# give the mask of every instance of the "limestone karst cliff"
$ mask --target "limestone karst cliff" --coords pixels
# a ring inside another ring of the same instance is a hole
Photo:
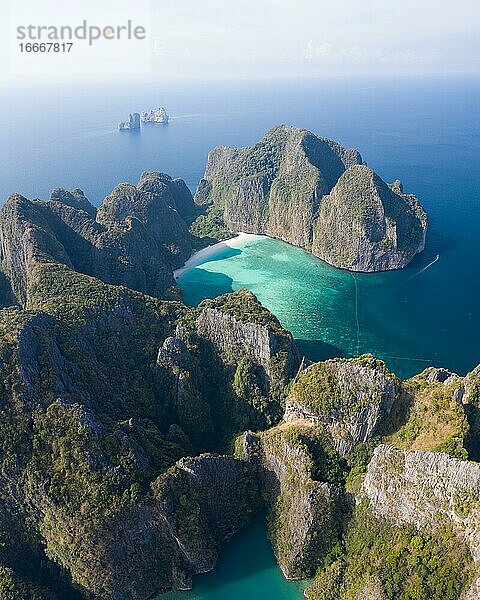
[[[307,419],[315,423],[322,423],[328,432],[338,453],[343,456],[352,451],[355,446],[368,440],[376,433],[381,422],[387,418],[399,392],[400,386],[398,379],[388,371],[384,363],[369,355],[365,355],[356,359],[335,359],[311,365],[296,378],[287,399],[284,418],[287,423],[300,419]]]
[[[281,424],[274,428],[258,434],[247,432],[237,441],[237,454],[256,468],[261,489],[268,514],[268,533],[279,565],[285,577],[292,580],[301,579],[313,576],[318,567],[341,537],[342,515],[347,504],[340,481],[335,476],[340,474],[341,466],[330,446],[322,429],[305,421],[299,421],[292,424]]]
[[[182,180],[172,180],[167,174],[155,173],[143,173],[138,185],[122,184],[116,187],[97,211],[80,190],[67,191],[55,188],[49,201],[29,200],[17,194],[11,196],[0,211],[0,268],[4,277],[4,304],[11,304],[14,297],[21,306],[27,305],[30,292],[35,287],[39,269],[46,263],[60,263],[76,270],[99,278],[108,283],[121,284],[157,296],[174,284],[172,269],[182,264],[191,252],[190,236],[183,215],[186,219],[194,207],[191,195]]]
[[[418,528],[433,528],[443,521],[454,528],[467,541],[475,561],[480,561],[480,465],[469,461],[454,459],[444,453],[434,452],[400,450],[388,445],[380,445],[375,450],[363,484],[363,490],[369,500],[374,512],[398,523],[406,522],[414,525]]]
[[[369,500],[373,513],[395,523],[405,523],[413,525],[419,530],[433,531],[442,527],[450,528],[467,544],[476,565],[480,562],[480,464],[454,459],[443,453],[401,450],[381,444],[376,449],[369,465],[363,485],[363,491]],[[475,597],[480,587],[480,568],[477,566],[473,578],[465,592],[464,598]]]
[[[370,169],[363,164],[360,154],[354,150],[344,148],[332,140],[318,137],[304,129],[283,125],[271,129],[255,146],[241,148],[219,147],[210,152],[204,175],[195,195],[195,203],[208,207],[212,219],[203,222],[203,226],[216,224],[214,218],[220,216],[228,230],[264,234],[281,239],[310,251],[332,265],[357,271],[378,271],[401,268],[410,262],[415,255],[424,249],[427,220],[426,215],[415,196],[403,194],[400,181],[388,186]]]
[[[371,169],[364,165],[357,165],[347,168],[329,194],[322,199],[318,216],[313,226],[312,252],[318,257],[335,266],[355,271],[379,271],[402,268],[408,264],[416,254],[424,250],[427,223],[426,214],[414,196],[404,194],[400,185],[387,186]]]
[[[236,361],[245,354],[245,370],[250,365],[257,365],[259,381],[262,389],[267,396],[278,397],[283,394],[287,383],[295,374],[299,365],[299,356],[291,334],[282,327],[277,319],[259,303],[255,296],[249,290],[244,289],[232,294],[224,295],[211,300],[206,300],[199,305],[200,313],[196,321],[197,332],[214,346],[217,352],[226,358],[236,357]]]
[[[282,416],[286,387],[298,368],[298,354],[290,333],[283,329],[277,319],[259,303],[255,296],[245,289],[200,303],[194,323],[187,327],[182,323],[177,326],[174,334],[166,339],[158,352],[157,365],[165,386],[169,386],[172,391],[174,419],[194,442],[212,435],[217,443],[233,431],[241,431],[249,426],[258,429],[263,429],[278,422]],[[216,410],[211,410],[212,403],[216,405]]]

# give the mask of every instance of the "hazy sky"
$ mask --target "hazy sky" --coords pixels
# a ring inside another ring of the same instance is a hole
[[[154,78],[190,78],[378,75],[448,73],[480,73],[480,4],[478,0],[298,0],[134,0],[62,0],[10,0],[10,6],[3,0],[1,6],[0,54],[3,80],[27,76],[47,78],[78,76],[82,77],[139,73]],[[27,56],[19,52],[15,32],[17,25],[77,25],[85,18],[93,25],[122,25],[128,18],[147,28],[147,39],[143,41],[98,41],[90,48],[86,42],[76,42],[69,56]]]

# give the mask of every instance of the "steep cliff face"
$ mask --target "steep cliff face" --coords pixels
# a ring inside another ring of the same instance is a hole
[[[348,168],[340,177],[331,192],[322,199],[319,215],[315,222],[312,249],[313,254],[335,266],[355,271],[380,271],[402,268],[408,264],[416,254],[424,251],[427,222],[426,215],[416,198],[412,195],[403,194],[400,187],[389,187],[370,169],[364,165],[356,165]]]
[[[331,437],[336,450],[342,455],[346,455],[358,444],[366,441],[376,433],[380,422],[388,416],[396,398],[400,387],[398,379],[386,369],[385,364],[369,355],[365,355],[356,359],[335,359],[311,365],[296,378],[288,396],[284,418],[286,422],[292,422],[298,419],[305,419],[324,424]]]
[[[400,181],[388,186],[362,162],[360,154],[355,150],[343,148],[334,141],[318,137],[303,129],[282,125],[272,129],[254,146],[243,148],[218,147],[209,154],[204,176],[198,187],[195,198],[197,204],[210,206],[210,214],[220,213],[228,230],[264,234],[281,239],[310,251],[335,266],[360,271],[375,271],[403,267],[425,246],[426,216],[415,196],[402,194]]]
[[[464,379],[445,369],[430,368],[407,381],[401,381],[388,371],[383,363],[369,355],[354,359],[337,359],[314,364],[297,374],[289,390],[283,422],[270,430],[253,434],[249,431],[237,441],[237,455],[250,461],[256,466],[269,517],[269,535],[280,566],[288,578],[305,577],[319,571],[305,594],[311,600],[387,599],[406,596],[424,599],[473,598],[478,585],[473,564],[475,552],[465,532],[476,540],[477,523],[460,518],[452,525],[449,506],[466,513],[476,506],[477,464],[454,460],[452,456],[467,457],[465,443],[469,435],[469,425],[462,399],[475,397],[476,370]],[[403,450],[382,445],[382,439],[403,448],[425,448],[436,452],[418,453],[405,451],[405,457],[424,454],[432,458],[405,479]],[[389,448],[394,456],[377,463],[383,448]],[[451,463],[451,470],[437,467]],[[368,466],[368,472],[362,487],[363,475]],[[411,518],[417,511],[423,518]],[[430,487],[433,500],[427,498]],[[447,515],[441,513],[437,501]]]
[[[261,368],[265,391],[279,392],[283,390],[291,377],[295,374],[299,364],[299,356],[291,334],[281,326],[278,320],[260,304],[255,296],[247,290],[243,289],[238,292],[202,302],[199,307],[200,313],[196,320],[197,333],[212,343],[219,353],[230,359],[234,358],[237,363],[242,356],[248,359]]]
[[[237,442],[237,453],[257,467],[264,499],[268,512],[269,536],[279,565],[288,580],[302,579],[313,575],[317,567],[338,540],[341,532],[341,506],[345,501],[340,485],[334,480],[340,469],[333,451],[329,452],[323,431],[307,422],[299,422],[289,425],[283,424],[257,435],[247,431]]]
[[[127,216],[123,222],[113,222],[107,227],[89,219],[83,213],[57,202],[48,202],[40,205],[48,220],[51,229],[56,238],[63,246],[76,270],[92,275],[112,284],[120,284],[158,297],[169,287],[173,285],[172,266],[168,258],[154,237],[140,220],[134,217]]]
[[[182,263],[191,253],[190,233],[182,216],[189,220],[194,206],[191,195],[182,180],[172,180],[167,174],[155,173],[144,173],[137,187],[126,184],[118,185],[97,212],[80,190],[67,191],[59,188],[54,190],[49,201],[31,201],[17,194],[10,197],[0,212],[0,252],[2,276],[1,294],[5,304],[14,300],[23,306],[28,304],[29,288],[35,285],[37,268],[44,263],[62,263],[78,271],[101,278],[105,282],[124,285],[157,296],[174,284],[172,269]]]
[[[371,503],[373,512],[393,522],[412,524],[419,530],[426,529],[434,530],[442,526],[455,531],[457,536],[465,541],[476,564],[476,574],[462,596],[463,599],[473,598],[480,587],[480,569],[478,565],[480,558],[480,465],[472,462],[456,460],[443,453],[399,450],[390,446],[380,445],[376,449],[369,465],[362,489]]]
[[[306,595],[315,600],[410,597],[425,600],[457,599],[466,582],[471,582],[464,600],[477,597],[480,578],[473,578],[472,557],[479,562],[480,469],[476,463],[454,460],[479,453],[479,368],[463,378],[443,369],[432,369],[402,383],[372,356],[324,361],[299,372],[299,358],[291,335],[246,289],[206,301],[195,310],[175,301],[164,301],[137,290],[161,293],[160,277],[187,248],[173,230],[170,247],[165,232],[190,210],[185,186],[160,173],[145,173],[137,186],[120,186],[97,214],[80,191],[55,190],[49,202],[30,201],[18,195],[11,198],[0,213],[1,293],[28,308],[0,309],[0,591],[41,599],[78,600],[78,593],[107,600],[144,600],[165,589],[189,589],[194,574],[214,568],[221,543],[244,525],[258,507],[260,493],[268,514],[268,533],[284,575],[292,580],[318,574]],[[318,171],[315,185],[323,194],[360,158],[328,141],[303,135],[300,145],[288,134],[284,142],[294,166],[272,144],[264,148],[279,174],[296,170],[304,152]],[[233,436],[250,429],[236,440],[236,458],[227,455]]]
[[[455,460],[443,453],[399,450],[387,445],[380,445],[376,449],[369,465],[363,488],[375,512],[393,521],[413,524],[418,528],[433,527],[445,521],[466,539],[475,561],[480,561],[480,465],[472,462]]]
[[[411,598],[417,600],[458,600],[468,588],[474,569],[472,558],[467,547],[453,531],[439,525],[433,529],[418,530],[412,525],[393,522],[374,514],[366,500],[357,504],[347,526],[343,540],[341,557],[332,556],[333,562],[327,561],[327,567],[321,567],[305,594],[309,600],[382,600],[402,598]]]
[[[465,440],[465,446],[469,453],[469,455],[473,460],[480,461],[480,366],[477,366],[474,370],[467,375],[463,380],[462,385],[457,392],[456,397],[462,404],[468,420],[469,430]]]
[[[175,543],[177,552],[183,561],[185,573],[181,580],[191,588],[191,575],[206,572],[214,568],[217,560],[220,545],[248,522],[254,511],[258,509],[260,499],[257,485],[251,467],[246,463],[228,456],[203,455],[195,458],[183,458],[151,485],[167,529]]]
[[[242,290],[203,303],[198,307],[195,323],[177,325],[174,336],[167,338],[158,353],[157,366],[165,384],[169,385],[174,399],[173,416],[194,442],[208,438],[221,444],[234,433],[249,428],[262,429],[276,424],[282,416],[285,396],[285,388],[298,367],[298,354],[290,333],[283,329],[277,319],[266,310],[250,292]]]

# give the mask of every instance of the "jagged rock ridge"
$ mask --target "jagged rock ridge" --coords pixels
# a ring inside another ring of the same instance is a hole
[[[5,279],[4,304],[12,303],[12,296],[22,307],[28,304],[29,291],[35,284],[37,267],[46,262],[61,263],[73,269],[99,278],[108,283],[121,284],[157,296],[174,284],[172,269],[181,265],[191,253],[190,235],[183,217],[188,218],[193,208],[192,196],[182,180],[174,180],[164,173],[143,173],[138,185],[121,184],[114,189],[97,211],[78,188],[71,192],[61,189],[54,190],[49,201],[29,200],[17,194],[12,195],[0,211],[0,250],[1,270]]]

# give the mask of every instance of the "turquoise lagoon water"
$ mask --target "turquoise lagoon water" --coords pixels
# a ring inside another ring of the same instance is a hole
[[[297,583],[287,582],[276,565],[270,545],[264,534],[264,517],[260,515],[256,518],[224,546],[217,566],[214,571],[197,577],[193,591],[178,593],[169,593],[159,596],[158,600],[298,600],[303,598],[303,592],[306,582]]]
[[[305,251],[280,241],[263,236],[241,236],[225,244],[219,244],[212,248],[207,257],[182,273],[177,282],[183,288],[185,301],[194,306],[202,300],[245,287],[255,293],[265,306],[269,308],[292,333],[303,355],[315,360],[320,360],[337,356],[355,356],[368,351],[383,359],[398,375],[407,377],[431,365],[452,366],[453,360],[444,339],[445,327],[440,325],[442,318],[437,305],[442,302],[440,276],[443,257],[432,264],[436,256],[432,250],[416,260],[413,267],[404,271],[378,274],[355,274],[331,267]],[[435,324],[433,317],[436,311],[440,324]]]
[[[430,364],[445,366],[463,374],[480,362],[480,263],[479,259],[480,221],[480,80],[469,78],[445,78],[356,80],[151,83],[130,79],[117,83],[0,87],[0,200],[17,191],[29,197],[47,198],[54,187],[81,188],[97,206],[114,185],[125,180],[136,183],[142,170],[160,170],[184,179],[193,191],[202,175],[208,151],[217,145],[245,145],[255,143],[269,127],[282,122],[307,128],[361,151],[366,162],[388,182],[400,177],[407,192],[417,193],[430,217],[426,251],[402,271],[378,274],[352,274],[331,268],[305,252],[278,241],[262,238],[248,238],[220,248],[200,265],[184,273],[180,280],[187,303],[196,304],[200,299],[247,286],[294,334],[303,353],[313,359],[350,355],[369,351],[383,358],[400,376],[410,376]],[[297,585],[284,582],[266,541],[263,522],[258,520],[228,543],[214,572],[199,577],[194,592],[174,595],[175,600],[204,600],[256,598],[299,600],[302,594]],[[173,118],[168,127],[147,127],[137,134],[116,131],[116,124],[134,110],[143,110],[164,104]],[[441,259],[419,274],[439,254]]]

